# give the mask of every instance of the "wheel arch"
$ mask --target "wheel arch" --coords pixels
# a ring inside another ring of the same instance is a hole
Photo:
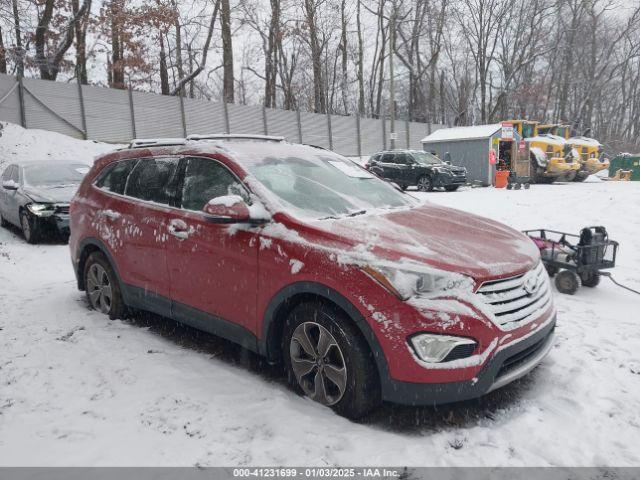
[[[84,271],[87,259],[93,252],[100,252],[105,255],[116,275],[118,281],[121,287],[123,285],[116,262],[103,242],[97,238],[91,237],[83,240],[78,247],[78,252],[76,268],[76,276],[78,284],[78,288],[81,290],[85,290],[84,279]],[[124,297],[126,289],[121,289]]]
[[[266,357],[269,361],[274,362],[281,360],[281,350],[280,346],[285,320],[290,311],[302,302],[317,300],[326,302],[342,311],[353,323],[366,341],[375,360],[382,387],[388,377],[388,368],[385,355],[370,325],[354,305],[337,291],[325,285],[314,282],[298,282],[283,288],[271,299],[263,317],[262,334],[258,345],[260,353]]]

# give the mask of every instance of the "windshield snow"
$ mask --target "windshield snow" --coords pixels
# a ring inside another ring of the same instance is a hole
[[[45,165],[40,164],[34,165],[28,165],[24,167],[24,179],[26,184],[31,186],[46,187],[73,185],[79,184],[89,169],[87,165],[76,163],[69,164],[61,163],[53,163]]]
[[[376,177],[358,165],[332,152],[311,147],[280,144],[277,149],[265,148],[260,155],[256,151],[246,156],[244,164],[252,175],[284,204],[291,206],[308,216],[316,218],[330,218],[363,214],[372,209],[404,207],[414,205],[415,200],[399,191],[386,182]]]

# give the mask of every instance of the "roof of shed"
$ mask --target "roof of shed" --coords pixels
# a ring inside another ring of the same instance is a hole
[[[422,139],[423,143],[448,141],[477,139],[488,138],[492,136],[496,133],[501,130],[502,125],[498,123],[496,124],[470,126],[447,128],[439,129]]]

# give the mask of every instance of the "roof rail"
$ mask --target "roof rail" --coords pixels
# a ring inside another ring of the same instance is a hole
[[[280,142],[284,141],[286,137],[280,136],[274,136],[254,134],[208,134],[204,135],[192,134],[194,135],[189,135],[186,139],[190,141],[209,140],[241,140],[245,139],[252,140],[258,140]]]
[[[184,138],[159,138],[155,139],[133,139],[127,148],[142,148],[158,146],[184,145],[186,142]]]

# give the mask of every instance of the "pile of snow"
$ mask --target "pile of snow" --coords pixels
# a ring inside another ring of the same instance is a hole
[[[4,169],[5,163],[19,161],[68,160],[77,161],[81,163],[92,164],[95,157],[102,154],[113,150],[121,146],[89,140],[76,139],[56,132],[34,129],[26,129],[16,124],[5,122],[0,122],[0,172]]]

